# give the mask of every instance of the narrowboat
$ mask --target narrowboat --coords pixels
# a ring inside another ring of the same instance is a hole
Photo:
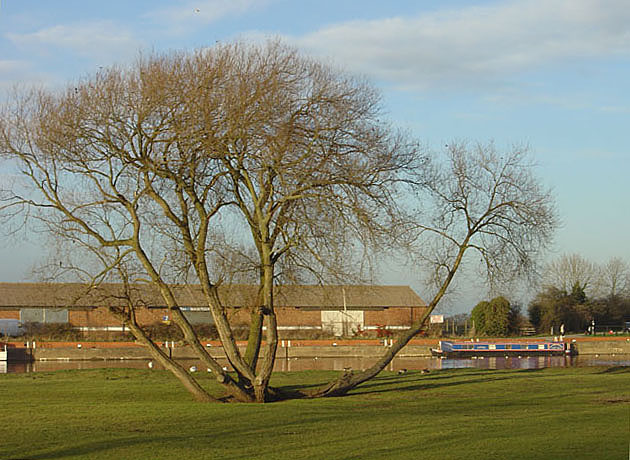
[[[7,361],[8,359],[8,353],[6,345],[5,344],[3,348],[0,348],[0,361]]]
[[[431,348],[432,356],[452,358],[455,357],[462,358],[476,356],[534,356],[563,355],[574,354],[574,349],[572,344],[561,341],[530,341],[508,342],[494,343],[488,342],[466,341],[439,341],[438,348]]]

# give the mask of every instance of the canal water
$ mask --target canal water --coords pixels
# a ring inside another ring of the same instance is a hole
[[[468,359],[444,359],[429,357],[404,357],[396,358],[388,365],[387,370],[393,371],[408,370],[429,370],[463,368],[498,369],[533,369],[550,367],[591,366],[630,366],[630,355],[579,355],[573,356],[507,357]],[[29,363],[12,363],[0,362],[0,373],[15,373],[44,372],[73,369],[117,368],[148,368],[149,360],[130,360],[68,361],[53,360],[49,361],[37,361]],[[346,369],[361,370],[368,368],[375,362],[377,358],[360,357],[345,357],[341,358],[299,358],[277,359],[274,370],[278,372],[287,372],[309,370],[342,370]],[[190,368],[194,367],[198,370],[206,370],[201,362],[194,360],[181,360],[184,366]],[[160,366],[155,364],[153,368],[159,370]]]

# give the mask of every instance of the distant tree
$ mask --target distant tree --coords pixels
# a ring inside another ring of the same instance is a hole
[[[544,311],[542,306],[540,302],[532,301],[528,307],[527,311],[529,320],[533,327],[538,331],[540,331],[542,327],[543,315]]]
[[[614,325],[620,323],[629,313],[630,298],[628,291],[630,287],[630,267],[621,259],[613,258],[600,267],[578,255],[574,254],[570,256],[564,255],[547,266],[545,281],[547,285],[528,306],[529,321],[541,332],[550,331],[552,326],[556,330],[561,324],[565,324],[565,330],[576,332],[585,330],[591,322]]]
[[[604,297],[626,296],[630,296],[630,265],[625,261],[618,257],[614,257],[600,267],[599,278],[599,294]]]
[[[510,304],[510,308],[508,316],[508,333],[511,335],[518,335],[520,332],[522,327],[525,320],[521,312],[521,306],[517,304]]]
[[[478,335],[486,334],[486,316],[489,312],[489,302],[484,300],[480,302],[472,309],[471,314],[471,319],[473,323],[474,327],[474,333]]]
[[[611,325],[609,326],[621,325],[624,319],[630,318],[630,298],[618,296],[610,296],[608,297],[595,299],[579,307],[580,312],[588,324],[591,319],[595,321],[597,325]]]
[[[493,336],[504,336],[508,334],[509,330],[509,319],[511,307],[509,301],[503,297],[498,297],[493,299],[489,303],[489,314],[486,315],[486,322],[485,326],[487,334]]]
[[[569,295],[569,301],[574,305],[581,305],[587,303],[587,297],[583,286],[576,281],[573,285],[571,291]]]
[[[572,293],[570,294],[563,290],[558,289],[554,287],[548,287],[538,294],[530,304],[528,308],[529,318],[532,324],[539,332],[548,333],[553,326],[555,331],[559,331],[560,325],[565,324],[565,331],[577,332],[585,330],[587,322],[590,321],[590,315],[586,313],[588,304],[580,285],[576,284]]]
[[[470,314],[466,313],[459,313],[451,316],[446,317],[445,320],[451,321],[458,325],[460,324],[464,324],[469,321],[470,317]]]
[[[543,285],[555,287],[557,290],[568,292],[576,287],[585,292],[589,292],[596,288],[599,275],[599,267],[578,254],[565,254],[547,264],[544,271],[543,278]]]
[[[471,317],[475,323],[475,332],[480,335],[497,336],[506,336],[518,330],[518,307],[513,307],[507,299],[503,297],[497,297],[489,301],[482,301],[475,306],[471,313]]]

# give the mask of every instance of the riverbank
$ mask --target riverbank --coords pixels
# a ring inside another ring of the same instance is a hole
[[[118,360],[151,359],[145,346],[132,342],[8,342],[9,352],[9,360],[15,362],[25,361],[66,360]],[[277,352],[277,358],[304,358],[371,357],[380,355],[392,343],[391,339],[363,340],[281,340]],[[630,354],[630,338],[626,336],[617,337],[583,337],[567,338],[574,344],[578,354],[585,355],[611,355]],[[413,339],[397,356],[402,358],[409,357],[426,357],[431,356],[430,348],[438,346],[438,339]],[[197,357],[188,346],[175,342],[164,342],[159,344],[175,359],[193,359]],[[219,341],[202,342],[210,354],[215,358],[223,358],[225,355]],[[490,341],[498,343],[509,340],[510,342],[540,340],[545,339],[516,338],[512,339],[494,339]],[[246,342],[238,342],[239,347],[244,349]]]
[[[168,372],[144,370],[111,369],[0,376],[0,402],[3,406],[3,424],[11,429],[11,435],[3,437],[2,458],[84,458],[99,459],[122,458],[147,459],[185,458],[280,459],[451,459],[585,459],[589,458],[618,459],[628,455],[628,411],[630,388],[630,367],[492,371],[475,369],[445,370],[424,374],[412,371],[402,375],[386,372],[344,397],[313,400],[294,400],[264,405],[195,403]],[[276,387],[307,388],[329,381],[337,372],[275,373],[271,383]],[[216,395],[221,393],[210,374],[198,374],[201,383]]]

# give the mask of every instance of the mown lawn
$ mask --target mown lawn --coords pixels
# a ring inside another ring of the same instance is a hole
[[[0,459],[50,459],[73,458],[115,459],[384,459],[628,459],[630,438],[630,368],[554,368],[541,370],[490,370],[464,369],[432,372],[426,376],[414,371],[402,376],[385,372],[344,398],[287,401],[264,405],[244,404],[203,404],[194,402],[167,372],[118,369],[59,372],[0,376],[0,398],[2,433],[0,440]],[[286,387],[315,385],[331,378],[334,372],[277,373],[273,385]],[[212,388],[211,377],[203,374],[202,379]]]

